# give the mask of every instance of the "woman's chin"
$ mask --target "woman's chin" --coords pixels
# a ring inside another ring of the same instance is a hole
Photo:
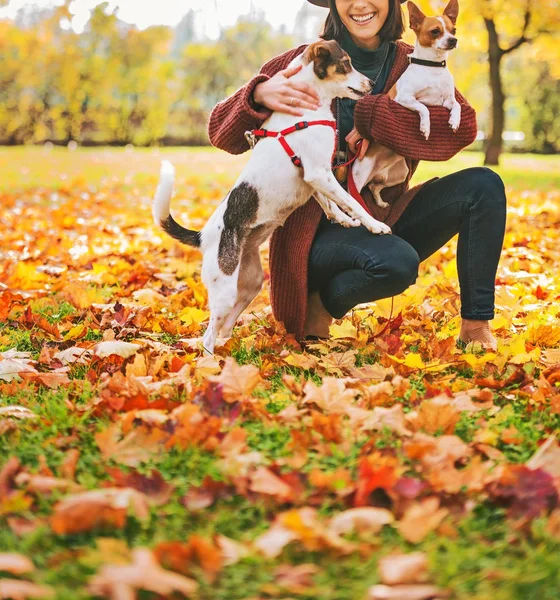
[[[371,49],[375,49],[379,44],[379,40],[377,36],[379,29],[373,27],[370,31],[362,29],[357,30],[349,30],[350,35],[354,41],[358,46]]]

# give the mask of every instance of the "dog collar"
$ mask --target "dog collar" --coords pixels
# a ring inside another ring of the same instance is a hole
[[[420,59],[410,56],[408,58],[409,64],[416,64],[429,67],[435,67],[446,68],[446,60],[439,62]]]

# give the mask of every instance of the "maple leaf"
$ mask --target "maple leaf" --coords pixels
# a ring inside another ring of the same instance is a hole
[[[338,535],[345,534],[353,531],[378,533],[384,526],[393,522],[394,518],[391,512],[385,509],[370,507],[362,507],[349,509],[332,517],[328,525],[328,529]]]
[[[277,497],[280,501],[287,501],[293,499],[294,495],[291,487],[281,479],[265,467],[259,467],[251,474],[249,489],[254,492],[260,493]]]
[[[28,573],[34,570],[34,566],[31,560],[27,557],[23,555],[15,553],[0,553],[0,571],[8,572],[17,575]]]
[[[245,545],[225,536],[219,534],[215,536],[215,542],[219,549],[220,548],[224,566],[229,566],[235,564],[244,558],[250,555],[250,549]]]
[[[40,585],[26,581],[10,579],[0,579],[0,598],[5,599],[9,599],[22,600],[26,598],[51,598],[55,596],[55,590],[49,586],[44,585]]]
[[[29,491],[39,494],[47,494],[56,490],[63,491],[78,491],[83,488],[72,480],[62,479],[50,476],[38,475],[30,475],[32,474],[22,472],[16,476],[15,481],[18,486],[23,486]]]
[[[531,469],[525,466],[513,465],[503,470],[501,477],[489,484],[487,488],[491,497],[509,508],[510,515],[514,517],[524,517],[528,519],[532,519],[559,506],[559,494],[555,487],[552,476],[542,469]]]
[[[11,406],[0,407],[0,418],[7,417],[11,417],[19,420],[36,419],[39,417],[29,409],[25,407],[14,405],[9,405]]]
[[[394,585],[416,583],[427,581],[428,561],[427,556],[421,552],[415,552],[408,554],[394,554],[383,557],[378,564],[378,569],[381,582],[386,585]]]
[[[117,468],[109,468],[108,473],[112,480],[113,487],[133,488],[146,496],[153,505],[160,506],[166,504],[169,500],[174,490],[173,486],[165,481],[162,476],[158,471],[152,471],[150,475],[146,475],[136,471],[124,472]]]
[[[550,436],[540,447],[530,460],[525,464],[531,470],[542,469],[550,474],[553,478],[557,489],[560,495],[560,446],[559,446],[555,436]]]
[[[347,389],[344,381],[331,377],[325,377],[320,387],[311,381],[307,382],[304,387],[305,396],[302,402],[304,404],[314,404],[326,413],[339,414],[345,414],[348,406],[350,406],[357,394],[357,390]]]
[[[280,565],[274,570],[275,582],[278,587],[286,590],[294,594],[302,594],[310,592],[310,588],[314,585],[313,578],[321,569],[316,565],[307,563],[296,565]]]
[[[358,474],[358,479],[354,501],[354,506],[359,507],[369,505],[370,495],[374,490],[379,489],[390,490],[396,481],[397,475],[394,467],[389,465],[375,465],[375,457],[364,457],[359,461]]]
[[[438,586],[423,584],[417,584],[415,585],[399,585],[395,586],[377,585],[369,589],[369,593],[368,600],[435,600],[441,598],[450,598],[451,592],[437,587]]]
[[[8,381],[9,382],[17,378],[20,374],[27,373],[37,374],[39,372],[28,363],[32,362],[26,359],[8,358],[0,361],[0,380]]]
[[[197,563],[202,568],[210,582],[213,582],[223,567],[223,558],[220,548],[213,543],[196,534],[190,536],[187,543],[177,542],[164,542],[157,545],[154,549],[154,554],[158,561],[160,563],[167,568],[185,574],[189,574],[193,563]]]
[[[440,502],[437,497],[431,496],[411,505],[398,523],[397,527],[401,535],[408,541],[415,544],[420,542],[431,532],[436,529],[447,515],[449,511],[444,508],[440,508]]]
[[[114,423],[106,429],[95,434],[95,440],[105,460],[112,460],[128,466],[135,467],[143,462],[147,462],[158,453],[169,439],[169,434],[158,429],[139,426],[123,436],[122,429],[120,423]]]
[[[112,355],[116,355],[126,359],[132,356],[141,349],[141,345],[120,341],[104,341],[96,344],[93,348],[93,354],[101,358],[106,358]]]
[[[49,520],[53,531],[59,535],[64,535],[86,531],[102,526],[110,526],[120,528],[125,526],[128,510],[132,509],[139,520],[147,520],[149,516],[148,502],[145,495],[131,488],[125,488],[117,489],[108,488],[100,490],[94,490],[65,497],[55,505],[53,514]]]
[[[239,366],[235,360],[231,357],[227,357],[222,372],[219,376],[212,376],[208,378],[211,381],[222,384],[224,397],[228,401],[237,401],[241,399],[250,397],[255,388],[261,381],[259,370],[256,366],[252,365]]]
[[[425,400],[421,404],[416,414],[410,413],[408,416],[408,420],[412,428],[416,430],[422,429],[429,433],[435,433],[439,432],[452,433],[460,418],[460,413],[453,405],[449,398],[445,394],[437,397]]]
[[[128,565],[106,565],[92,578],[88,587],[90,592],[95,595],[105,596],[109,595],[113,598],[135,598],[134,590],[142,590],[151,591],[157,594],[168,596],[175,592],[179,592],[186,596],[193,596],[199,587],[195,581],[184,576],[164,569],[157,563],[151,551],[145,548],[136,548],[132,553],[132,563]]]

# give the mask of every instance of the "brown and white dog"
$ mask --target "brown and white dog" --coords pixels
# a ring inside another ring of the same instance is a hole
[[[458,0],[450,0],[441,17],[425,16],[413,2],[408,2],[410,26],[417,36],[414,50],[409,57],[410,65],[389,92],[390,99],[420,114],[420,131],[427,140],[430,134],[430,114],[427,107],[442,105],[450,110],[449,124],[454,132],[459,128],[461,117],[461,107],[455,97],[454,79],[447,67],[447,53],[457,47],[456,30],[455,26],[459,10]],[[382,145],[374,142],[369,147],[365,157],[360,161],[355,161],[352,170],[354,181],[359,192],[370,181],[369,187],[378,205],[384,207],[388,206],[382,199],[380,193],[382,189],[396,185],[405,181],[408,171],[405,159]]]
[[[314,196],[329,218],[349,227],[363,225],[374,234],[386,234],[392,232],[388,226],[372,218],[361,205],[341,187],[331,171],[331,163],[336,136],[330,104],[335,97],[361,98],[371,91],[371,81],[353,68],[349,57],[335,41],[319,41],[310,45],[303,54],[295,58],[289,66],[304,65],[291,79],[311,84],[320,97],[320,108],[314,111],[305,109],[302,121],[327,120],[331,126],[316,126],[295,131],[289,135],[289,144],[303,164],[303,168],[296,167],[277,138],[264,137],[256,146],[246,166],[232,189],[200,232],[189,230],[178,224],[169,213],[174,181],[174,167],[166,161],[162,165],[160,180],[153,206],[154,221],[174,238],[186,244],[200,248],[203,254],[202,279],[208,291],[210,322],[203,338],[204,349],[212,354],[218,335],[229,337],[238,317],[262,288],[263,276],[258,248],[291,213]],[[277,111],[261,126],[270,131],[281,131],[294,125],[294,117]]]

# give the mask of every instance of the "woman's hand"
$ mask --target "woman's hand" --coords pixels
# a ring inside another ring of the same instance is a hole
[[[350,133],[346,136],[345,140],[347,143],[349,148],[354,155],[358,152],[358,159],[361,160],[365,155],[368,149],[370,143],[369,140],[363,138],[354,127]]]
[[[291,81],[290,78],[301,70],[302,64],[296,67],[288,68],[280,71],[268,80],[257,85],[254,89],[253,94],[253,98],[255,102],[273,111],[277,111],[296,116],[303,116],[302,108],[315,110],[320,106],[319,97],[313,88],[307,83]]]

